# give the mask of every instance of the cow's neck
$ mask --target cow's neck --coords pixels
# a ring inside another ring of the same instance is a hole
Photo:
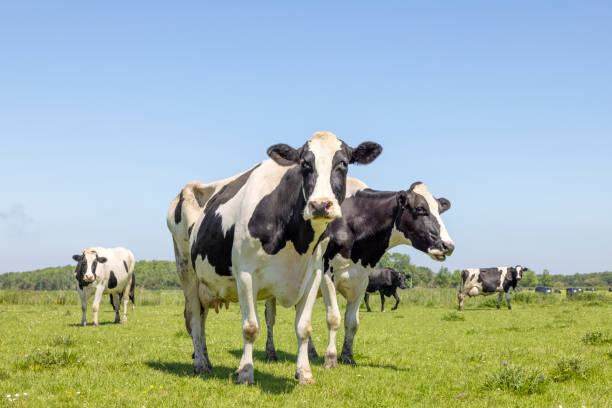
[[[400,210],[395,192],[382,192],[371,190],[364,190],[353,196],[354,211],[349,212],[347,222],[355,235],[350,253],[351,260],[356,263],[360,263],[364,266],[374,267],[387,250],[391,242],[395,221]]]

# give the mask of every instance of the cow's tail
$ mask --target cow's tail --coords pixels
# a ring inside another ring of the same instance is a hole
[[[461,275],[463,284],[464,286],[469,276],[469,271],[465,269],[461,271]]]
[[[131,281],[130,286],[129,298],[132,303],[132,311],[136,310],[135,309],[135,272],[134,274],[133,272]]]

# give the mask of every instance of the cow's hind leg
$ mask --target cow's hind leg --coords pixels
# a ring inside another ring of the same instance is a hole
[[[462,311],[463,310],[463,306],[465,295],[461,292],[459,292],[457,296],[458,298],[458,311]]]
[[[498,309],[500,309],[501,303],[503,296],[503,292],[500,292],[498,297],[497,308]]]
[[[243,323],[242,327],[244,342],[244,348],[240,363],[236,372],[238,376],[235,384],[254,384],[253,349],[253,345],[259,331],[259,321],[256,309],[256,303],[257,295],[254,290],[252,282],[252,272],[242,271],[238,275],[236,279]]]
[[[123,316],[121,322],[123,324],[127,324],[127,314],[129,301],[130,291],[130,286],[131,285],[127,284],[120,298],[120,302],[123,301]]]
[[[307,290],[298,302],[296,306],[296,310],[295,329],[298,342],[298,352],[297,359],[296,374],[299,384],[306,384],[314,382],[310,366],[308,355],[308,341],[312,331],[311,320],[312,311],[320,284],[321,280],[322,270],[318,268],[313,271],[308,282],[305,282]]]
[[[506,294],[506,300],[508,309],[511,310],[511,301],[510,303],[511,294],[512,293],[508,292]]]
[[[267,330],[266,353],[266,362],[277,361],[277,357],[274,344],[273,335],[273,330],[275,322],[276,310],[276,298],[271,298],[266,301],[265,306],[265,315]]]
[[[115,311],[115,318],[114,323],[116,324],[120,322],[120,306],[121,300],[120,296],[113,296],[111,293],[110,297],[111,303],[112,306]]]
[[[381,312],[385,312],[384,308],[385,300],[385,296],[382,290],[380,291],[381,303]]]
[[[356,365],[353,350],[354,338],[357,332],[359,325],[359,306],[361,303],[362,297],[368,282],[367,277],[362,284],[361,290],[359,291],[360,295],[355,299],[351,300],[347,300],[344,323],[345,331],[345,337],[340,358],[342,363],[352,365]]]
[[[397,288],[396,288],[393,294],[394,299],[395,297],[396,302],[394,306],[393,305],[392,310],[396,310],[397,309],[400,302],[400,299],[397,293]]]
[[[367,312],[371,312],[371,310],[369,304],[369,294],[367,293],[365,293],[364,298],[364,302],[366,306]]]
[[[337,368],[338,366],[337,360],[336,337],[341,318],[336,295],[335,287],[330,274],[327,273],[322,276],[322,281],[320,286],[322,295],[326,308],[326,318],[329,338],[325,356],[325,368]],[[311,340],[310,338],[309,343],[310,345]]]
[[[194,360],[194,374],[204,374],[209,373],[212,369],[212,365],[209,359],[206,345],[205,330],[205,323],[208,312],[208,308],[201,305],[198,295],[198,283],[194,282],[193,284],[188,286],[188,289],[184,291],[185,297],[185,324],[187,329],[191,336],[194,349],[192,356]]]

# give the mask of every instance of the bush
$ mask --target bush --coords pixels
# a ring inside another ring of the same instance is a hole
[[[79,363],[77,354],[71,351],[65,349],[60,351],[56,350],[42,350],[38,349],[33,352],[25,356],[24,359],[16,364],[18,369],[40,371],[46,369],[54,369],[60,367],[66,367]]]
[[[512,366],[508,366],[503,368],[500,372],[492,374],[485,380],[483,387],[489,390],[497,390],[510,391],[515,393],[524,395],[528,394],[539,393],[543,391],[547,381],[543,372],[538,369],[530,370]]]
[[[570,380],[584,380],[587,378],[587,374],[589,370],[589,366],[579,357],[571,357],[562,359],[558,362],[556,367],[552,370],[551,375],[552,380],[556,382],[564,382]]]

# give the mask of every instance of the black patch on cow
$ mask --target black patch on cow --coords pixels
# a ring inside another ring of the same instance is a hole
[[[464,285],[468,279],[469,275],[469,271],[467,270],[462,270],[461,273],[462,281]]]
[[[91,282],[88,282],[84,281],[84,276],[86,272],[87,268],[87,260],[85,256],[83,255],[78,262],[75,271],[75,277],[81,290],[85,287],[91,284]]]
[[[115,288],[117,285],[117,279],[113,271],[110,271],[110,274],[108,282],[108,288],[111,289]]]
[[[135,275],[133,272],[130,287],[129,298],[131,301],[133,305],[134,303],[135,283]]]
[[[216,273],[222,276],[231,276],[231,254],[234,236],[234,225],[224,235],[222,227],[222,217],[216,214],[218,207],[232,199],[245,184],[253,171],[260,165],[258,165],[246,172],[223,187],[219,192],[212,196],[205,207],[204,218],[197,232],[197,237],[194,244],[191,249],[191,259],[192,265],[195,269],[195,261],[198,255],[205,259],[215,268]]]
[[[333,259],[338,253],[345,258],[349,258],[355,263],[360,263],[364,266],[374,267],[387,250],[394,223],[400,209],[398,203],[396,192],[381,192],[367,189],[358,192],[353,196],[346,199],[342,205],[342,217],[330,222],[323,236],[331,238],[324,255],[324,265],[327,270],[329,264],[329,260]]]
[[[308,199],[314,190],[318,175],[315,165],[315,156],[312,152],[307,144],[300,149],[303,151],[299,164],[300,163],[301,180],[294,176],[295,169],[291,169],[284,175],[286,176],[293,170],[290,181],[298,185],[302,184],[303,188],[303,193],[306,199]]]
[[[181,221],[182,209],[182,205],[184,200],[183,196],[183,192],[181,191],[179,198],[179,200],[175,208],[174,215],[174,219],[176,224],[179,224]]]
[[[189,226],[188,231],[188,237],[190,237],[192,231],[195,224],[196,223],[193,223]]]
[[[314,238],[314,231],[309,220],[305,221],[302,214],[307,203],[302,192],[303,166],[289,168],[275,189],[269,194],[263,197],[256,207],[248,224],[249,233],[255,238],[259,239],[264,250],[268,254],[277,254],[290,240],[298,254],[305,254]]]
[[[517,277],[517,273],[516,268],[512,267],[508,267],[506,275],[504,281],[502,285],[504,292],[508,292],[509,288],[515,289],[518,283]]]
[[[497,268],[480,268],[478,275],[478,282],[481,283],[482,289],[484,293],[491,293],[496,292],[499,287],[501,282],[501,271]]]
[[[123,264],[125,268],[127,274],[128,273],[129,273],[127,262],[124,260],[123,259]]]
[[[332,160],[332,169],[330,177],[330,182],[332,190],[337,200],[340,204],[344,201],[346,193],[346,176],[348,168],[350,149],[343,141],[341,150],[336,151]]]

